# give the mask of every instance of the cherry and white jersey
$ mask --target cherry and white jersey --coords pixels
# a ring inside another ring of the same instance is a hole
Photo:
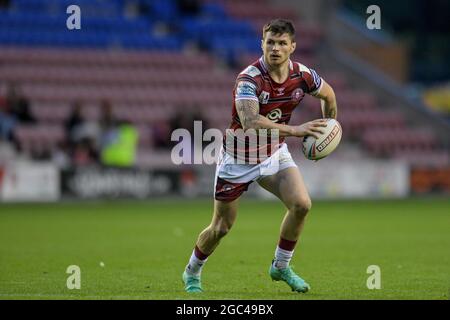
[[[321,89],[323,82],[322,78],[313,70],[300,63],[289,60],[289,75],[287,79],[284,83],[280,84],[273,81],[269,74],[263,56],[245,69],[238,75],[233,92],[232,122],[224,135],[224,150],[236,159],[258,163],[275,152],[284,141],[284,137],[271,141],[270,137],[262,139],[259,138],[257,144],[253,143],[246,136],[244,142],[235,129],[243,129],[236,108],[236,101],[243,100],[253,100],[259,102],[259,113],[276,123],[285,124],[289,123],[292,113],[306,94],[316,95]],[[254,159],[254,155],[257,155],[258,159]]]

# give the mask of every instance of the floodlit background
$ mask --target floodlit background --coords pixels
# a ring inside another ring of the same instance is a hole
[[[315,69],[335,90],[338,103],[338,118],[343,128],[343,139],[335,153],[316,163],[304,159],[299,139],[288,138],[290,151],[302,172],[314,203],[310,229],[305,229],[305,253],[329,251],[327,256],[310,254],[310,259],[297,258],[312,279],[319,263],[333,268],[315,282],[319,298],[448,298],[450,183],[450,39],[449,4],[444,1],[409,1],[179,0],[0,0],[0,229],[0,297],[170,298],[183,297],[178,275],[186,263],[198,232],[210,221],[215,165],[174,165],[170,152],[179,141],[170,141],[173,130],[183,127],[192,133],[192,139],[180,142],[193,153],[207,146],[194,138],[194,121],[201,121],[201,133],[213,127],[224,131],[231,121],[232,91],[236,75],[260,56],[261,27],[273,18],[291,18],[297,30],[297,50],[292,59]],[[242,227],[224,241],[221,258],[211,262],[211,269],[238,257],[226,255],[227,247],[253,245],[260,234],[270,235],[247,267],[263,274],[274,247],[283,208],[271,196],[255,185],[245,194]],[[271,297],[271,285],[261,280],[233,294],[238,277],[217,290],[222,293],[208,298],[289,298],[279,286]],[[373,252],[388,271],[392,286],[375,294],[365,287],[366,267],[375,263],[367,251]],[[321,117],[319,100],[306,96],[294,113],[290,124],[298,124]],[[67,291],[65,269],[72,264],[84,266],[90,280],[83,291]],[[330,281],[351,281],[350,289],[341,291],[323,285]],[[413,278],[405,281],[405,268],[413,267]],[[413,281],[424,281],[423,292],[413,293],[419,286]],[[351,257],[352,266],[336,262]],[[338,210],[343,223],[329,212]],[[261,229],[254,230],[255,220],[261,222]],[[333,272],[344,272],[343,278],[336,278]],[[366,11],[374,3],[380,10]],[[158,266],[170,271],[159,275]],[[104,287],[112,277],[116,283]]]

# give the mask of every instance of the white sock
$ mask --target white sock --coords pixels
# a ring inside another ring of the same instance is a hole
[[[205,260],[201,260],[195,256],[195,250],[193,251],[188,264],[185,269],[188,274],[196,276],[200,276],[203,266],[208,259],[207,257]]]
[[[294,251],[290,251],[282,249],[278,246],[277,247],[275,253],[275,259],[272,265],[276,268],[282,269],[287,268],[291,259],[293,255]]]

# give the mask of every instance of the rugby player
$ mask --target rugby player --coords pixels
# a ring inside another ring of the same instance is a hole
[[[274,258],[269,268],[269,275],[273,280],[286,282],[293,291],[306,293],[310,289],[310,285],[292,270],[289,264],[304,226],[306,217],[311,208],[311,200],[299,169],[293,160],[284,141],[285,137],[292,136],[301,138],[310,135],[317,137],[326,125],[325,119],[319,119],[298,125],[288,125],[293,111],[300,103],[306,93],[321,100],[323,118],[337,118],[337,105],[334,90],[313,69],[290,59],[296,47],[294,26],[290,20],[277,19],[270,22],[263,27],[262,47],[263,55],[238,75],[233,92],[234,96],[231,126],[224,135],[223,147],[217,163],[215,181],[214,210],[211,223],[200,233],[189,261],[182,276],[186,292],[202,292],[201,275],[202,268],[221,240],[230,230],[237,216],[239,198],[254,181],[280,199],[288,210],[281,224],[280,235],[275,251]],[[252,132],[259,138],[263,136],[270,139],[248,139],[237,132]]]

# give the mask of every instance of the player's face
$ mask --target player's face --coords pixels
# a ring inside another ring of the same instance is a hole
[[[278,66],[284,63],[288,60],[290,55],[294,52],[296,43],[292,41],[288,33],[282,34],[275,34],[271,32],[267,32],[262,42],[262,48],[265,60],[267,64],[274,66]]]

